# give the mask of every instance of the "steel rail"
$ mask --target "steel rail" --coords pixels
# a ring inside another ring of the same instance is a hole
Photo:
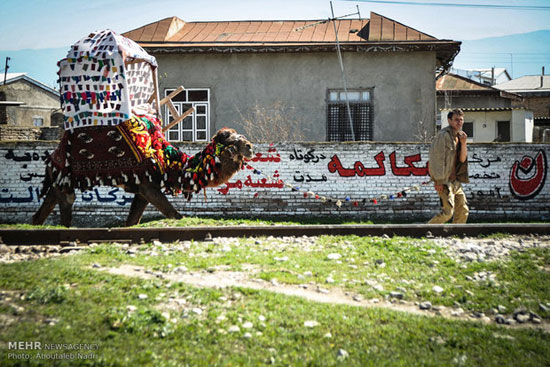
[[[295,236],[344,235],[371,236],[406,236],[419,238],[424,237],[445,237],[454,236],[463,237],[468,236],[473,237],[498,233],[513,235],[550,235],[550,224],[506,224],[453,224],[437,225],[415,224],[347,225],[301,225],[245,226],[215,226],[156,228],[78,228],[56,229],[12,229],[0,228],[0,243],[10,246],[41,245],[55,245],[72,242],[84,244],[95,242],[124,242],[137,243],[158,240],[162,242],[171,242],[179,240],[192,240],[201,241],[207,238],[224,237],[255,237],[272,236],[276,237]]]

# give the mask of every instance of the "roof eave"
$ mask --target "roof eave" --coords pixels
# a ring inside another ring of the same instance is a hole
[[[181,42],[169,41],[141,41],[137,42],[141,47],[158,46],[184,47],[188,45],[205,45],[230,46],[237,44],[247,44],[267,45],[290,44],[304,45],[327,44],[336,45],[336,41],[332,41],[291,42],[293,41],[249,42],[236,41],[232,42],[231,41],[217,42],[191,42],[185,41]],[[396,41],[392,40],[370,41],[361,40],[359,41],[339,41],[340,45],[389,44],[416,44],[420,45],[425,44],[452,44],[460,47],[461,42],[452,40],[402,40]]]
[[[267,43],[230,43],[226,42],[222,43],[191,43],[187,42],[183,43],[171,42],[140,42],[139,45],[151,53],[226,53],[285,52],[330,52],[334,51],[336,46],[334,42],[325,42],[299,43],[283,42],[277,43],[273,42]],[[450,64],[460,49],[460,42],[454,41],[435,41],[432,40],[428,41],[395,41],[357,42],[342,42],[340,45],[342,51],[369,52],[401,52],[424,51],[435,51],[438,62],[442,65],[446,65]]]
[[[545,89],[547,90],[512,90],[514,91],[507,90],[504,92],[511,93],[523,96],[540,96],[545,97],[550,96],[550,89]]]
[[[465,112],[485,112],[483,111],[490,112],[512,111],[517,110],[527,110],[527,108],[525,107],[462,107],[456,106],[452,107],[438,108],[439,111],[449,110],[455,108],[459,108]]]
[[[443,94],[446,92],[452,92],[453,94],[470,95],[491,95],[500,96],[502,95],[498,92],[500,91],[487,90],[465,89],[438,89],[437,92],[439,94]]]

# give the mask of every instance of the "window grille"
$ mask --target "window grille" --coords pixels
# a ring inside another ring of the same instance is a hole
[[[353,123],[353,131],[356,141],[368,141],[373,139],[373,107],[371,101],[371,90],[350,90],[347,94],[343,91],[337,90],[329,90],[328,94],[327,109],[327,141],[353,141],[353,136],[349,120],[346,100],[349,100],[351,114]]]

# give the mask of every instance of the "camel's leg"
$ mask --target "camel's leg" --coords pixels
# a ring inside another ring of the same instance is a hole
[[[129,214],[126,221],[126,226],[132,226],[140,223],[143,213],[145,209],[149,202],[140,194],[135,194],[134,198],[132,202]]]
[[[75,193],[73,189],[66,189],[62,190],[58,189],[55,189],[56,193],[57,200],[59,204],[60,213],[61,219],[61,223],[63,226],[70,227],[72,220],[72,207],[75,200]]]
[[[37,212],[33,215],[32,220],[32,225],[42,225],[53,210],[57,204],[57,200],[56,196],[55,189],[50,187],[45,197],[43,202]]]
[[[161,192],[159,188],[147,182],[144,182],[139,185],[139,193],[149,202],[153,205],[163,214],[168,218],[173,219],[179,219],[183,216],[177,212],[177,211],[168,200]]]

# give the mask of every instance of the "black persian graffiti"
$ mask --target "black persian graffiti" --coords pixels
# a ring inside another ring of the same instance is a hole
[[[501,194],[501,187],[497,186],[493,186],[495,188],[484,191],[485,190],[480,190],[476,191],[472,190],[470,199],[472,200],[476,198],[476,196],[480,199],[489,198],[493,198],[502,199],[503,197]]]
[[[13,149],[8,149],[8,151],[5,155],[4,157],[9,160],[12,160],[16,162],[25,162],[36,161],[40,160],[45,161],[49,155],[49,152],[46,150],[42,156],[39,155],[39,153],[35,152],[32,153],[28,152],[20,156],[15,155]]]
[[[492,163],[501,162],[501,158],[499,157],[494,158],[496,159],[487,159],[487,163],[483,163],[483,159],[478,157],[476,152],[475,152],[469,160],[472,163],[478,163],[481,167],[486,168],[488,168],[491,164]]]
[[[477,163],[480,167],[485,168],[490,167],[492,163],[501,162],[501,158],[497,157],[493,159],[487,158],[486,164],[482,158],[478,157],[477,153],[474,153],[468,161],[473,164]],[[501,175],[495,172],[491,172],[489,173],[486,172],[482,173],[476,173],[468,177],[471,179],[480,179],[487,180],[496,179],[500,179]]]
[[[5,203],[3,204],[12,203],[21,204],[34,202],[41,203],[40,192],[40,188],[38,187],[28,186],[22,195],[13,193],[7,188],[0,189],[0,203]],[[93,191],[87,191],[82,193],[81,196],[82,200],[89,203],[95,199],[101,203],[116,202],[119,206],[124,206],[128,204],[132,201],[133,197],[124,195],[121,197],[116,196],[121,190],[118,188],[114,188],[108,191],[106,195],[102,195],[97,188]]]
[[[306,154],[302,154],[302,150],[294,148],[294,152],[293,154],[291,153],[289,157],[290,160],[303,160],[304,163],[310,163],[308,162],[317,163],[321,160],[327,159],[326,158],[326,157],[323,153],[316,155],[314,154],[315,150],[316,149],[312,149],[308,150]]]
[[[325,182],[329,179],[327,177],[324,173],[319,177],[313,177],[309,174],[306,173],[305,175],[299,171],[295,171],[295,174],[296,173],[293,177],[294,181],[299,183],[306,182],[306,183],[313,182]],[[295,175],[297,174],[300,176]]]
[[[120,198],[116,197],[118,192],[123,191],[118,188],[113,188],[107,192],[107,196],[102,196],[97,187],[92,191],[86,191],[81,193],[82,200],[88,202],[93,201],[94,197],[94,192],[96,198],[98,202],[104,203],[109,202],[115,202],[119,205],[123,206],[127,204],[132,202],[134,196],[128,196],[124,195]]]

